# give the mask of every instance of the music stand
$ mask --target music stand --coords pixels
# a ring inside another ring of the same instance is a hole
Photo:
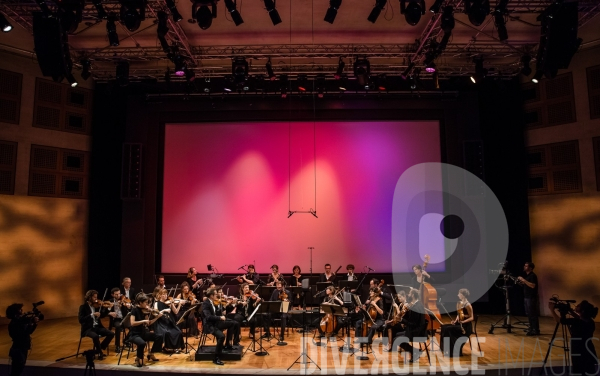
[[[244,354],[249,350],[255,353],[256,356],[262,356],[269,355],[268,351],[262,346],[262,332],[263,326],[262,319],[262,315],[256,316],[261,318],[260,323],[257,319],[257,325],[259,325],[259,335],[257,339],[255,334],[251,344],[249,345]],[[263,303],[259,303],[255,308],[251,315],[247,318],[248,323],[258,312]],[[259,349],[257,351],[256,347],[256,343],[258,343]],[[264,311],[264,309],[260,310]],[[261,312],[259,313],[265,313]]]
[[[288,367],[288,371],[297,363],[301,364],[299,365],[305,364],[305,369],[307,368],[309,363],[307,359],[314,364],[320,371],[321,369],[316,362],[311,359],[306,350],[306,340],[305,336],[308,331],[308,325],[306,321],[306,315],[307,309],[303,309],[301,310],[291,310],[290,313],[293,314],[302,314],[302,323],[303,327],[302,336],[302,351],[298,358]],[[299,361],[301,357],[303,361]]]
[[[272,321],[272,314],[281,313],[282,315],[287,313],[287,309],[289,309],[289,304],[284,312],[283,303],[288,303],[290,302],[274,301],[264,301],[261,305],[261,313],[265,313],[271,316],[265,319]],[[279,346],[285,346],[288,344],[283,341],[280,341],[278,337],[278,341],[276,344]]]
[[[269,301],[271,298],[273,291],[276,290],[276,286],[269,286],[262,284],[256,289],[257,294],[265,301]]]
[[[188,349],[188,347],[193,349],[194,348],[190,345],[188,343],[189,332],[190,328],[188,327],[187,320],[190,314],[196,310],[200,305],[201,304],[194,304],[186,311],[185,311],[181,317],[176,323],[177,326],[182,323],[185,323],[186,328],[188,332],[185,338],[185,350],[184,354],[189,354],[190,352]]]
[[[350,292],[353,289],[357,289],[359,282],[356,280],[351,281],[345,280],[340,280],[339,283],[339,287],[342,288],[346,288],[346,291]]]

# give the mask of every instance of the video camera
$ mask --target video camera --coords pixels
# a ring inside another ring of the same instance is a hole
[[[31,320],[35,319],[36,318],[40,321],[44,320],[44,315],[37,307],[46,303],[44,301],[40,301],[38,302],[32,303],[33,307],[32,311],[27,312],[23,314],[23,318],[27,318]]]
[[[576,300],[561,300],[554,296],[550,298],[551,302],[555,303],[555,307],[554,308],[559,311],[559,312],[562,317],[566,316],[567,313],[569,313],[573,312],[573,308],[570,305],[576,303]]]

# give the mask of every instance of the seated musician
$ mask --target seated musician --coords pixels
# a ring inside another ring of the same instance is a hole
[[[260,283],[260,281],[259,274],[255,272],[255,268],[253,264],[249,264],[251,265],[248,265],[248,273],[244,275],[238,277],[237,280],[241,283],[247,283],[250,285],[255,285]]]
[[[162,275],[158,275],[157,280],[157,285],[156,287],[163,289],[167,289],[165,283],[165,277]]]
[[[115,327],[115,352],[120,354],[121,348],[121,338],[123,331],[122,320],[126,315],[129,310],[121,302],[121,297],[120,288],[116,287],[111,290],[111,294],[112,298],[111,300],[112,305],[108,311],[108,315],[110,316],[109,324],[109,328]]]
[[[190,286],[187,282],[183,282],[181,286],[181,293],[177,295],[176,299],[184,300],[184,302],[179,311],[177,317],[178,321],[193,305],[199,303],[195,295],[190,290]],[[183,329],[187,328],[188,330],[187,336],[193,336],[198,339],[198,325],[197,318],[194,311],[188,314],[187,321],[179,327]]]
[[[333,332],[327,332],[323,329],[328,325],[322,320],[331,320],[332,318],[327,315],[322,318],[321,324],[318,328],[319,333],[320,337],[328,336],[333,337],[337,337],[337,334],[344,324],[341,316],[334,317],[333,319],[336,320],[335,329]],[[322,303],[327,304],[332,304],[340,306],[344,305],[343,301],[339,297],[335,295],[335,287],[331,285],[326,287],[326,296]]]
[[[266,314],[264,321],[264,327],[265,333],[263,336],[264,338],[268,338],[272,337],[270,330],[272,319],[277,318],[279,315],[281,318],[281,331],[279,339],[280,343],[284,341],[284,334],[286,326],[286,322],[290,315],[286,313],[276,313],[274,314]],[[276,290],[274,290],[270,298],[270,301],[289,301],[290,294],[289,290],[284,289],[282,281],[276,281]]]
[[[383,307],[383,301],[380,295],[381,291],[377,286],[370,289],[369,295],[370,294],[369,298],[365,303],[362,308],[367,312],[371,311],[372,313],[371,319],[364,317],[356,322],[355,326],[357,341],[360,333],[362,333],[363,339],[361,342],[364,342],[364,338],[363,323],[369,326],[368,334],[366,339],[368,344],[371,344],[373,337],[376,332],[384,323],[383,314],[384,314]],[[357,312],[359,311],[359,307],[356,308]],[[363,313],[363,315],[367,313]]]
[[[134,302],[136,297],[136,290],[131,287],[132,281],[131,283],[131,278],[127,277],[125,277],[122,282],[121,295],[123,295],[132,302]]]
[[[135,364],[138,368],[143,366],[144,352],[147,341],[153,341],[153,344],[147,356],[147,360],[158,361],[153,353],[162,351],[163,337],[152,332],[150,332],[149,327],[162,317],[163,313],[158,311],[154,316],[149,303],[149,298],[145,295],[139,295],[136,301],[137,305],[131,309],[131,329],[129,333],[129,340],[137,346],[137,351],[135,360]]]
[[[241,326],[243,319],[243,317],[237,313],[237,299],[230,299],[224,295],[221,286],[217,290],[217,298],[222,303],[217,307],[228,320],[234,321],[236,325],[229,329],[233,334],[233,346],[239,346],[240,339],[241,333]]]
[[[289,286],[296,287],[302,287],[301,279],[302,275],[301,274],[301,270],[300,266],[296,265],[293,268],[293,273],[290,279]],[[305,292],[301,292],[294,295],[292,300],[293,302],[293,306],[299,309],[304,305],[305,297]]]
[[[195,267],[190,267],[187,274],[186,278],[186,282],[188,283],[190,287],[190,291],[196,295],[196,296],[200,296],[201,294],[201,287],[203,283],[202,279],[197,277],[197,272]]]
[[[468,289],[459,289],[458,296],[459,300],[456,305],[457,315],[450,325],[441,325],[441,332],[440,347],[444,354],[454,357],[457,356],[462,356],[462,349],[468,338],[472,333],[472,322],[474,317],[472,305],[469,303],[468,298],[470,294]],[[462,337],[466,339],[460,341],[460,348],[456,349],[455,343]]]
[[[257,294],[251,291],[249,285],[245,282],[242,286],[240,299],[238,301],[237,312],[243,316],[246,321],[255,309],[256,305],[261,299]],[[251,320],[248,323],[250,328],[249,331],[249,338],[254,338],[256,325],[256,316],[253,316]]]
[[[325,272],[319,275],[319,282],[330,282],[335,283],[336,279],[336,275],[335,273],[331,271],[331,264],[327,263],[326,265],[325,263]]]
[[[415,264],[412,268],[415,275],[412,278],[411,287],[418,289],[421,287],[422,283],[428,282],[429,283],[436,281],[425,271],[421,265],[417,264]]]
[[[415,289],[411,289],[408,295],[409,302],[407,305],[408,310],[401,321],[406,331],[397,334],[396,338],[400,337],[404,337],[411,341],[418,337],[427,337],[427,322],[424,307],[419,298],[419,290]],[[414,353],[415,349],[409,342],[402,342],[399,347],[410,354],[410,362],[417,362],[421,354],[420,350],[416,353]]]
[[[168,300],[168,291],[159,287],[156,287],[153,293],[155,300],[152,307],[156,310],[163,312],[163,316],[158,319],[154,325],[154,330],[155,334],[162,337],[162,342],[164,346],[163,351],[168,353],[177,352],[184,347],[183,335],[181,330],[176,324],[175,318],[178,313],[182,303],[179,301],[176,305],[172,300]]]
[[[106,349],[113,338],[115,334],[104,327],[100,319],[106,317],[107,311],[106,309],[102,309],[102,305],[98,304],[98,299],[97,298],[98,292],[94,290],[89,290],[85,295],[85,302],[79,307],[78,320],[81,325],[81,337],[90,337],[93,341],[94,345],[94,349],[98,355],[98,360],[103,360],[105,356],[102,351]],[[99,336],[105,336],[104,340],[100,343]]]
[[[272,272],[270,273],[268,277],[267,284],[269,286],[274,286],[277,281],[281,281],[285,286],[285,281],[283,277],[279,272],[279,270],[278,265],[275,264],[271,266],[271,268]]]
[[[223,312],[219,309],[215,303],[217,296],[216,289],[212,288],[206,292],[207,299],[203,301],[202,305],[203,319],[203,331],[207,334],[213,334],[217,341],[213,363],[219,365],[225,364],[220,360],[223,350],[233,350],[231,343],[234,334],[232,328],[237,325],[235,321],[227,320]],[[227,330],[227,337],[224,336],[223,330]],[[227,340],[226,344],[224,347],[225,340]]]
[[[400,333],[404,332],[404,328],[401,322],[402,317],[406,312],[402,310],[403,307],[406,302],[406,295],[405,291],[400,291],[396,296],[399,303],[398,305],[395,300],[392,303],[392,316],[390,320],[386,320],[385,325],[386,330],[388,338],[388,346],[383,350],[389,352],[392,348],[393,338]]]
[[[346,277],[348,281],[356,281],[358,278],[354,272],[355,268],[353,264],[348,264],[346,268],[347,272],[347,276]]]

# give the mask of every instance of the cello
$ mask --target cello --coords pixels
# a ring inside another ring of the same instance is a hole
[[[362,327],[362,337],[367,337],[370,327],[370,322],[374,322],[376,318],[378,313],[376,308],[375,308],[370,303],[368,307],[366,307],[370,320],[363,320]],[[382,278],[377,288],[382,289],[380,288],[384,285],[384,281]],[[377,298],[381,299],[381,295]]]
[[[421,276],[420,294],[422,303],[426,310],[430,311],[434,314],[437,319],[433,321],[432,326],[434,330],[441,328],[441,315],[437,307],[437,292],[435,288],[429,283],[424,281],[424,276]],[[428,264],[430,259],[430,255],[425,255],[423,264],[422,269],[425,270]]]

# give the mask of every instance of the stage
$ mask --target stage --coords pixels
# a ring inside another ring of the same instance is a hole
[[[119,365],[119,355],[114,353],[114,341],[110,346],[110,354],[102,361],[95,360],[96,374],[124,375],[130,372],[151,372],[155,374],[188,373],[219,374],[309,374],[313,373],[328,374],[406,374],[410,373],[435,374],[525,374],[538,375],[556,324],[550,318],[542,317],[540,321],[542,335],[535,337],[527,337],[522,329],[513,329],[512,333],[507,333],[506,329],[496,328],[493,335],[487,334],[491,324],[499,320],[501,316],[480,316],[477,328],[483,356],[478,351],[475,336],[471,336],[472,352],[467,341],[461,358],[444,358],[439,350],[437,335],[433,352],[430,349],[431,367],[424,352],[418,363],[404,362],[404,353],[384,352],[380,337],[375,339],[373,345],[374,354],[368,354],[368,360],[357,360],[355,355],[339,352],[337,348],[345,344],[341,341],[329,342],[325,348],[313,345],[312,334],[305,336],[307,353],[321,369],[310,363],[307,368],[299,363],[293,364],[302,352],[302,337],[297,328],[290,328],[285,340],[288,346],[277,346],[275,340],[270,343],[263,340],[263,345],[269,354],[265,356],[257,356],[251,351],[246,352],[240,361],[225,361],[225,366],[218,366],[209,361],[194,361],[194,350],[189,354],[157,354],[158,362],[145,362],[142,368],[134,367],[134,353],[127,358],[126,350]],[[76,353],[80,328],[76,317],[42,321],[33,335],[33,347],[28,359],[24,375],[80,375],[85,373],[86,361],[84,356],[68,358],[60,362],[56,360]],[[11,342],[5,325],[0,340],[0,374],[7,374],[8,354]],[[564,353],[562,348],[554,347],[547,364],[555,368],[556,374],[570,374],[562,370]],[[242,328],[242,344],[245,348],[251,343],[247,328]],[[91,348],[91,339],[83,338],[81,352]],[[188,340],[195,349],[198,341],[192,337]],[[556,345],[563,345],[558,340]],[[208,340],[207,345],[213,344]]]

